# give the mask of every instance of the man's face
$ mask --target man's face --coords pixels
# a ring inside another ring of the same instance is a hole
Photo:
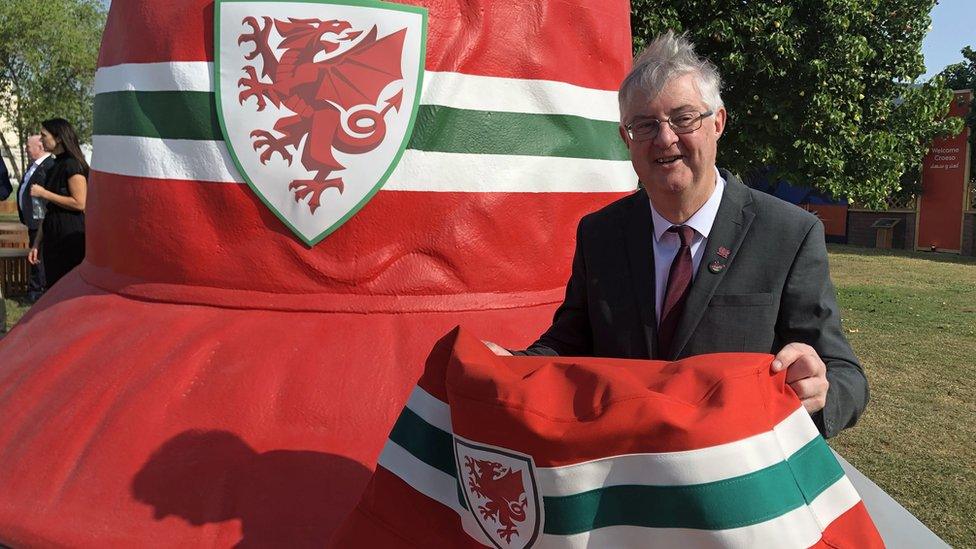
[[[28,138],[27,143],[27,152],[31,160],[36,160],[44,154],[44,149],[42,145],[40,135],[33,135]]]
[[[703,119],[701,127],[690,133],[676,134],[665,120],[679,116],[683,113],[703,113],[709,110],[702,98],[692,74],[686,74],[673,79],[652,100],[636,99],[626,110],[623,120],[625,124],[649,118],[662,121],[657,137],[644,141],[631,140],[622,126],[620,132],[629,149],[634,169],[652,197],[660,193],[677,194],[704,192],[714,181],[717,142],[723,131],[726,117],[724,108]]]

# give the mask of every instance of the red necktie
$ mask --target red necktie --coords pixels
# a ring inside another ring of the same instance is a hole
[[[680,319],[691,284],[693,271],[693,265],[690,247],[695,230],[689,226],[671,226],[667,231],[679,234],[680,246],[670,267],[664,299],[661,310],[661,317],[658,328],[658,359],[670,359],[672,339]]]

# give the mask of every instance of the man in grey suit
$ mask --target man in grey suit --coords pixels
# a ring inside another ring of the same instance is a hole
[[[621,134],[644,189],[584,217],[579,223],[571,275],[564,300],[548,330],[522,354],[668,359],[718,352],[759,352],[775,354],[772,370],[787,369],[786,380],[827,438],[854,424],[867,405],[867,380],[841,329],[839,312],[830,278],[822,223],[814,216],[798,207],[746,187],[731,173],[716,168],[717,145],[727,117],[720,95],[721,80],[714,65],[696,56],[692,43],[670,32],[654,41],[641,55],[620,87]],[[508,352],[490,343],[495,352]]]
[[[25,172],[23,181],[18,190],[18,211],[21,223],[27,226],[30,245],[32,247],[43,219],[36,216],[32,204],[30,189],[33,185],[44,185],[47,172],[54,162],[53,157],[43,149],[39,135],[31,135],[27,140],[26,150],[32,162]],[[37,300],[43,292],[46,284],[43,267],[43,262],[31,266],[30,276],[28,286],[28,300],[33,302]]]

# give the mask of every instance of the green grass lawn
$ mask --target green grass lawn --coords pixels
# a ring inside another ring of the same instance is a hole
[[[25,302],[19,299],[5,298],[4,302],[6,309],[6,321],[8,329],[14,326],[19,319],[26,313],[30,306]],[[0,340],[5,335],[0,328]]]
[[[976,358],[976,260],[939,254],[888,253],[855,247],[831,246],[831,268],[849,340],[865,366],[871,389],[871,403],[858,425],[834,439],[831,445],[947,542],[956,547],[976,547],[976,407],[971,386]]]
[[[858,425],[833,439],[831,445],[953,547],[976,547],[976,405],[971,382],[976,365],[976,259],[934,254],[887,253],[868,249],[843,246],[830,246],[831,267],[849,339],[865,367],[871,386],[871,403]],[[27,310],[24,305],[8,299],[8,317],[11,325]]]

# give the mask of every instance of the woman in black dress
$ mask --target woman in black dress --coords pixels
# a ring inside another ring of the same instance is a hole
[[[31,196],[47,200],[47,211],[28,258],[32,264],[37,264],[40,259],[38,250],[43,244],[43,259],[48,288],[52,286],[62,277],[81,262],[85,255],[85,240],[84,213],[87,194],[87,182],[89,167],[81,151],[76,134],[69,122],[63,119],[57,118],[42,122],[41,139],[44,150],[55,154],[55,162],[49,170],[44,186],[33,185],[30,190]]]

